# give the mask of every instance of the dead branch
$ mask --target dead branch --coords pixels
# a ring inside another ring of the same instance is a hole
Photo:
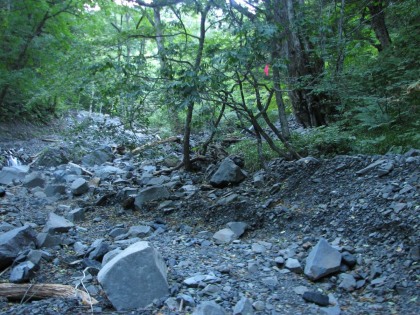
[[[54,284],[24,284],[4,283],[0,283],[0,296],[5,297],[12,300],[37,300],[49,298],[61,298],[80,299],[84,305],[93,305],[98,303],[98,301],[90,296],[85,292],[68,285]]]
[[[81,166],[77,164],[70,162],[69,161],[68,165],[71,166],[78,168],[81,170],[82,170],[82,172],[90,176],[93,176],[94,174]]]
[[[180,143],[181,141],[180,137],[176,136],[174,136],[165,139],[149,143],[146,144],[136,148],[131,151],[133,152],[131,153],[136,154],[150,147],[153,147],[162,144],[172,142]]]

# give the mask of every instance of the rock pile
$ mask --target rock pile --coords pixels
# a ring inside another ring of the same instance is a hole
[[[4,167],[0,172],[1,185],[0,198],[0,265],[2,282],[19,283],[50,283],[69,284],[84,290],[100,302],[89,309],[72,301],[52,299],[11,306],[0,301],[3,314],[45,314],[50,303],[54,303],[57,313],[72,314],[87,312],[101,313],[115,310],[125,312],[175,314],[418,314],[420,309],[417,299],[418,265],[420,257],[418,216],[420,151],[413,150],[403,155],[371,156],[339,156],[327,161],[310,157],[297,161],[274,160],[267,170],[247,175],[239,158],[229,157],[191,174],[180,171],[166,172],[165,155],[179,157],[175,147],[161,144],[161,155],[152,150],[141,159],[128,153],[113,150],[114,145],[92,140],[93,146],[71,162],[62,156],[75,150],[49,148],[50,159],[41,159],[23,172]]]

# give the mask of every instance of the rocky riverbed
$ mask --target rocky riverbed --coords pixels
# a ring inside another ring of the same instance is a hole
[[[101,115],[88,120],[85,115],[66,122],[66,128],[17,141],[10,130],[0,135],[3,168],[0,172],[0,284],[61,284],[85,292],[88,300],[53,296],[32,302],[30,290],[14,301],[3,297],[0,304],[2,314],[195,314],[419,314],[419,181],[420,151],[414,149],[402,155],[368,156],[340,156],[330,159],[305,158],[298,161],[273,160],[266,170],[248,174],[240,157],[218,155],[219,159],[198,162],[196,172],[188,173],[181,170],[167,171],[180,161],[181,145],[176,141],[163,141],[156,138],[125,131],[116,120],[105,120]],[[20,160],[23,165],[12,165],[11,156]],[[90,297],[98,302],[90,305]],[[139,149],[128,146],[134,142]]]

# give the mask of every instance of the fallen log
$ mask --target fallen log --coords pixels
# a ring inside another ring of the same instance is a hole
[[[61,298],[80,299],[84,305],[93,305],[98,303],[98,301],[90,296],[89,294],[74,287],[73,286],[57,284],[24,284],[4,283],[0,283],[0,296],[5,297],[12,300],[18,300],[22,301],[37,300],[49,298]]]
[[[140,152],[147,148],[156,146],[162,144],[163,144],[171,142],[175,142],[180,143],[181,141],[180,137],[176,136],[174,136],[165,139],[149,143],[146,144],[136,148],[132,150],[132,153],[135,154]]]

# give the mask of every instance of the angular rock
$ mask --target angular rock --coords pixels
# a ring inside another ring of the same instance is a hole
[[[152,234],[153,232],[153,231],[152,227],[144,225],[140,226],[134,226],[130,227],[127,234],[132,237],[137,237],[141,238],[146,237]]]
[[[341,259],[342,259],[341,254],[338,250],[330,246],[327,241],[323,238],[321,238],[315,247],[311,251],[309,255],[306,260],[306,265],[304,271],[305,275],[310,279],[315,281],[325,276],[338,271],[340,269]]]
[[[48,233],[42,232],[38,234],[37,239],[37,246],[40,248],[44,248],[42,247],[49,248],[54,247],[59,245],[62,244],[62,237],[59,235],[52,235]]]
[[[288,269],[296,273],[302,273],[302,267],[300,263],[297,259],[291,258],[289,258],[286,260],[285,267]]]
[[[169,293],[169,289],[167,281],[167,270],[164,262],[160,254],[146,242],[141,241],[130,246],[112,259],[101,269],[98,275],[98,280],[102,286],[107,296],[117,311],[128,310],[132,310],[145,307],[151,303],[156,299],[160,299]]]
[[[204,301],[199,304],[193,313],[193,315],[225,315],[227,314],[225,310],[219,305],[216,302],[212,301]]]
[[[14,229],[0,235],[0,270],[2,270],[10,265],[13,261],[19,254],[19,252],[27,248],[35,247],[36,241],[36,233],[31,227],[26,225],[22,227]]]
[[[248,224],[244,222],[231,222],[227,223],[228,228],[232,230],[238,238],[242,236],[246,230],[248,226]]]
[[[85,179],[81,178],[77,178],[71,185],[71,191],[73,195],[78,196],[83,194],[89,191],[89,187],[88,183]]]
[[[216,243],[221,244],[225,243],[229,243],[236,239],[237,239],[237,235],[230,229],[229,228],[225,228],[221,230],[220,230],[213,235],[213,237],[216,241]]]
[[[75,223],[76,222],[80,222],[84,221],[85,217],[85,212],[83,208],[77,208],[70,211],[70,212],[66,214],[66,219],[67,219],[71,222]]]
[[[0,198],[4,197],[6,194],[6,190],[4,188],[0,188]]]
[[[246,176],[239,166],[234,163],[230,158],[225,158],[222,162],[217,170],[213,175],[210,180],[210,184],[214,187],[222,188],[227,186],[231,184],[237,184],[244,180]]]
[[[74,224],[65,218],[56,214],[50,211],[49,215],[48,220],[42,232],[46,232],[50,234],[61,233],[65,233],[69,231],[70,229],[74,227]]]
[[[101,261],[104,256],[110,249],[109,245],[106,243],[101,239],[100,238],[99,242],[94,241],[94,245],[92,245],[92,247],[94,246],[94,248],[89,254],[88,258],[92,260],[94,260]]]
[[[59,195],[64,195],[66,192],[66,186],[64,185],[47,185],[44,191],[47,197],[53,197],[58,194]]]
[[[242,297],[236,304],[233,310],[233,314],[236,315],[253,315],[254,313],[254,312],[251,301],[247,298],[246,297]]]
[[[55,148],[49,147],[43,152],[36,162],[37,165],[50,167],[54,166],[58,166],[63,164],[67,164],[70,160],[70,153],[68,149],[63,147],[59,148]]]
[[[123,251],[120,247],[117,248],[108,252],[103,256],[102,263],[102,267],[111,260]]]
[[[355,256],[348,252],[343,252],[342,255],[342,262],[348,266],[348,267],[352,268],[356,265],[357,261],[357,258]]]
[[[29,171],[29,167],[27,166],[21,165],[19,166],[7,167],[3,167],[1,171],[0,172],[0,184],[7,185],[11,184],[16,180],[23,180],[25,176],[28,172]]]
[[[97,150],[93,152],[82,157],[82,164],[86,166],[90,166],[101,165],[105,163],[106,162],[112,161],[113,157],[111,148],[109,147],[104,147],[102,148]]]
[[[197,287],[201,284],[206,283],[215,283],[220,282],[220,279],[217,277],[213,275],[209,275],[201,274],[199,275],[193,276],[188,278],[183,281],[183,283],[189,287]]]
[[[348,274],[340,274],[339,277],[340,280],[341,278],[341,282],[338,287],[346,291],[351,292],[355,290],[356,286],[356,281],[354,277],[352,275]]]
[[[151,186],[140,191],[135,198],[134,203],[135,208],[139,210],[140,209],[142,208],[144,204],[151,201],[160,200],[168,198],[170,194],[167,188],[163,186]]]
[[[44,187],[45,185],[45,179],[43,175],[41,173],[37,172],[33,172],[29,174],[25,176],[25,177],[23,180],[23,184],[24,186],[29,188],[40,187]]]
[[[13,268],[10,275],[9,280],[12,283],[22,283],[27,282],[33,277],[36,270],[37,269],[35,264],[30,261],[26,261],[24,262],[19,264]]]
[[[328,306],[329,304],[329,298],[327,295],[319,293],[320,292],[310,291],[305,291],[302,296],[305,301],[309,302],[314,303],[321,306]]]

